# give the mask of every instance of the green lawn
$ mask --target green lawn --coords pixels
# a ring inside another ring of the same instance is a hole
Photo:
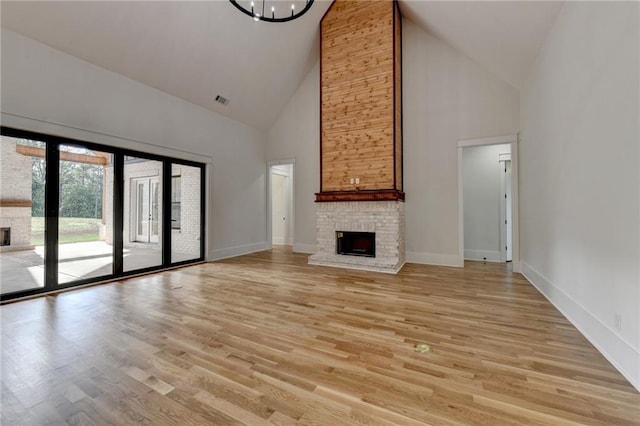
[[[59,219],[59,243],[64,244],[80,242],[99,241],[99,227],[101,223],[102,219],[84,218],[70,218],[64,217]],[[40,217],[32,217],[32,232],[31,243],[35,245],[44,245],[44,218]]]

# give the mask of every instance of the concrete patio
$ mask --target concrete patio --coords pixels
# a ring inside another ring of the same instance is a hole
[[[113,261],[112,246],[102,241],[65,244],[59,246],[59,265],[58,280],[60,284],[93,277],[111,275]],[[0,290],[1,294],[44,287],[44,246],[36,246],[35,250],[29,250],[0,253]],[[136,244],[124,248],[124,270],[128,271],[161,265],[161,252],[159,244]],[[173,253],[173,261],[177,262],[197,258],[198,254]]]

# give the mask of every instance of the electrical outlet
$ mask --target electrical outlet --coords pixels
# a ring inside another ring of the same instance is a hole
[[[355,184],[359,184],[360,182],[360,178],[355,178]]]
[[[622,331],[622,321],[621,314],[619,313],[615,313],[614,316],[614,326],[617,331]]]
[[[355,183],[355,179],[353,178],[350,179],[350,184],[354,184]]]

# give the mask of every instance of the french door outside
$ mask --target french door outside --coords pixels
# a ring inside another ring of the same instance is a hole
[[[159,194],[160,182],[158,177],[151,178],[141,178],[133,179],[133,183],[132,187],[135,188],[136,195],[134,199],[136,204],[135,209],[135,216],[136,230],[135,241],[147,243],[159,243],[160,215],[160,198]]]

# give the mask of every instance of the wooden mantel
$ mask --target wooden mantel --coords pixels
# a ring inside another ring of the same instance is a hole
[[[402,191],[394,190],[359,190],[355,191],[331,191],[316,193],[316,202],[328,202],[351,201],[404,201],[404,194]]]
[[[321,21],[321,185],[315,201],[404,200],[402,174],[401,17],[396,0],[361,1],[335,0]]]

